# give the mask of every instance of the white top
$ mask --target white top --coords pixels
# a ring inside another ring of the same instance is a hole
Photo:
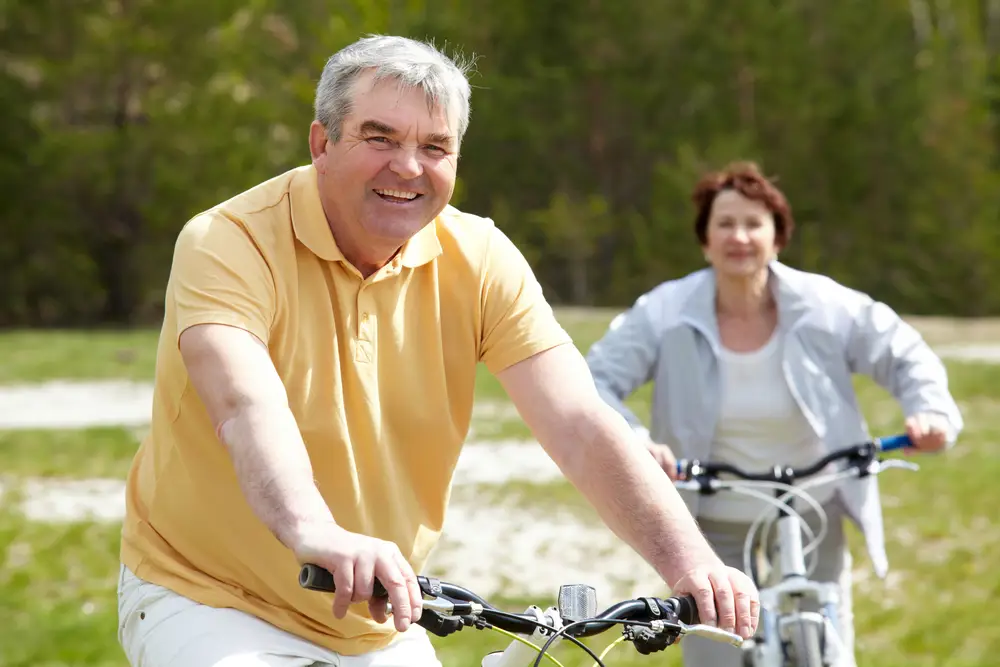
[[[790,390],[783,371],[782,337],[776,332],[761,349],[742,354],[723,348],[720,358],[721,402],[719,420],[716,427],[711,460],[733,464],[748,472],[767,472],[777,464],[799,467],[813,464],[827,452],[801,411]],[[699,517],[725,521],[752,522],[764,509],[775,506],[747,495],[721,491],[710,496],[703,496],[699,503]],[[807,490],[820,503],[831,498],[837,485],[827,484]],[[793,506],[799,511],[805,511],[809,506],[798,500]]]

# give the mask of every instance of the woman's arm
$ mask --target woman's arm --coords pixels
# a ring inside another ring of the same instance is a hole
[[[625,400],[637,389],[651,380],[658,352],[659,336],[650,317],[649,308],[650,293],[639,298],[631,309],[619,315],[613,320],[604,336],[589,349],[586,360],[601,398],[623,416],[634,430],[646,432],[643,422],[625,405]]]
[[[935,421],[942,423],[945,431],[945,446],[951,447],[964,426],[959,409],[949,390],[946,367],[916,329],[907,323],[890,307],[856,291],[850,307],[851,325],[847,351],[849,364],[852,371],[869,375],[873,380],[892,394],[900,404],[911,428],[923,429],[932,428]]]

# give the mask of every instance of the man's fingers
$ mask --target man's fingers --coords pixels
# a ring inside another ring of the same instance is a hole
[[[753,592],[752,582],[746,577],[742,576],[734,570],[729,578],[732,586],[735,602],[736,613],[735,630],[746,640],[754,635],[757,621],[756,616],[759,612],[759,601],[754,609],[754,602],[756,598]]]
[[[352,602],[362,602],[370,599],[373,593],[374,581],[374,572],[375,558],[373,553],[369,552],[361,552],[354,564],[354,574]]]
[[[389,599],[392,605],[392,614],[396,629],[401,632],[407,629],[411,621],[412,606],[410,600],[410,595],[406,582],[394,557],[388,553],[384,553],[377,559],[375,574],[383,584],[388,593]]]
[[[422,615],[422,608],[423,596],[417,578],[410,565],[402,555],[401,553],[396,553],[396,559],[405,580],[411,604],[411,619],[413,623],[419,621]]]
[[[715,600],[717,607],[717,624],[719,628],[729,632],[734,632],[736,627],[736,611],[733,587],[729,577],[722,571],[713,570],[708,577],[715,592]]]
[[[700,570],[690,574],[679,583],[676,589],[676,594],[689,594],[694,597],[698,608],[699,619],[703,624],[715,626],[717,620],[715,592],[707,575]]]
[[[353,597],[354,571],[352,564],[347,564],[346,566],[338,567],[333,570],[334,580],[336,589],[334,597],[333,613],[335,617],[339,619],[345,617]]]

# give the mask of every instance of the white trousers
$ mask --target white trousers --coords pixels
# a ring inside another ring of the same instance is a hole
[[[252,615],[233,609],[215,608],[197,603],[168,589],[138,578],[122,564],[118,587],[119,640],[131,667],[442,667],[425,630],[414,624],[389,647],[359,656],[343,656],[280,629]]]

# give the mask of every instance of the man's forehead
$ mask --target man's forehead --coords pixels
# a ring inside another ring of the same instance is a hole
[[[421,134],[445,135],[455,140],[457,115],[456,109],[449,110],[443,104],[434,103],[421,87],[408,86],[395,79],[383,79],[375,80],[371,72],[365,72],[357,79],[352,92],[352,102],[349,117],[359,128],[373,121],[402,132],[409,131],[414,124]]]

